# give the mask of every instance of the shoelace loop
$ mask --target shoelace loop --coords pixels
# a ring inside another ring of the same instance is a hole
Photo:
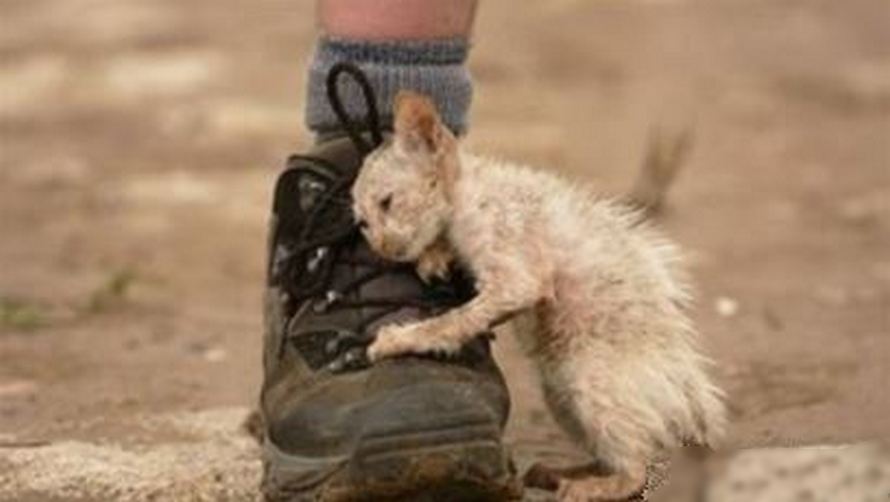
[[[364,156],[383,143],[383,137],[375,94],[367,77],[359,67],[349,62],[338,62],[332,66],[326,79],[326,90],[329,103],[334,111],[341,126],[348,135],[359,153]],[[343,73],[348,73],[361,88],[366,107],[365,125],[372,138],[373,144],[368,144],[362,136],[361,129],[351,120],[346,111],[339,91],[338,80]]]

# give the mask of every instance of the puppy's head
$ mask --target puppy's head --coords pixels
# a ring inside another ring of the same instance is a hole
[[[376,150],[367,156],[352,189],[354,215],[371,247],[384,258],[397,261],[415,261],[430,244],[443,232],[452,212],[451,193],[459,170],[456,139],[443,124],[434,104],[429,98],[413,92],[402,91],[396,96],[394,107],[394,136]]]

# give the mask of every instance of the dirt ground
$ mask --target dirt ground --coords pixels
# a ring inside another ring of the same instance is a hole
[[[890,195],[890,9],[885,0],[552,0],[545,2],[483,1],[471,64],[477,84],[469,141],[477,150],[569,173],[616,194],[630,186],[653,128],[693,130],[696,145],[672,195],[664,226],[688,250],[699,292],[695,315],[733,404],[732,444],[745,447],[856,443],[890,438]],[[145,417],[244,409],[255,401],[260,377],[260,304],[269,195],[282,158],[312,141],[302,127],[303,71],[314,37],[311,2],[291,0],[0,0],[0,467],[5,447],[50,444],[95,444],[123,439],[147,446],[183,437],[176,429],[135,426]],[[515,400],[508,436],[517,450],[545,458],[570,451],[544,412],[531,370],[507,336],[496,347]]]

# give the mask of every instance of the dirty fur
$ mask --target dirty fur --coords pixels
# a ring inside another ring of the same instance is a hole
[[[554,418],[569,436],[606,467],[610,475],[560,479],[558,489],[559,500],[604,500],[632,496],[645,483],[645,465],[656,456],[685,442],[713,446],[723,434],[726,420],[722,394],[706,373],[709,362],[700,352],[697,333],[685,311],[691,299],[677,247],[641,219],[640,213],[550,173],[470,154],[460,147],[456,138],[443,126],[433,104],[424,96],[405,92],[396,99],[394,138],[369,155],[353,187],[354,213],[370,245],[382,256],[397,261],[416,262],[420,276],[427,278],[445,274],[452,259],[457,259],[474,273],[479,294],[468,303],[429,320],[382,326],[367,353],[372,361],[407,353],[456,353],[462,344],[500,319],[514,315],[521,344],[540,372],[545,398]]]

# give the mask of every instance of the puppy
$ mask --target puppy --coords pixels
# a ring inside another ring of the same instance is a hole
[[[463,343],[498,321],[519,313],[533,328],[518,331],[521,344],[539,368],[546,402],[557,422],[576,443],[584,447],[607,473],[579,478],[560,477],[557,489],[560,501],[613,500],[632,496],[643,488],[647,464],[658,454],[687,442],[711,446],[723,433],[726,421],[722,394],[706,374],[707,359],[698,350],[696,332],[684,310],[691,297],[680,271],[677,248],[641,221],[638,213],[616,202],[596,196],[549,173],[475,156],[462,150],[440,118],[432,102],[424,96],[403,91],[395,101],[394,137],[368,156],[353,186],[354,214],[373,250],[390,260],[415,262],[423,278],[443,274],[454,255],[475,276],[478,295],[467,304],[423,321],[381,327],[367,353],[372,361],[407,353],[456,353]]]

